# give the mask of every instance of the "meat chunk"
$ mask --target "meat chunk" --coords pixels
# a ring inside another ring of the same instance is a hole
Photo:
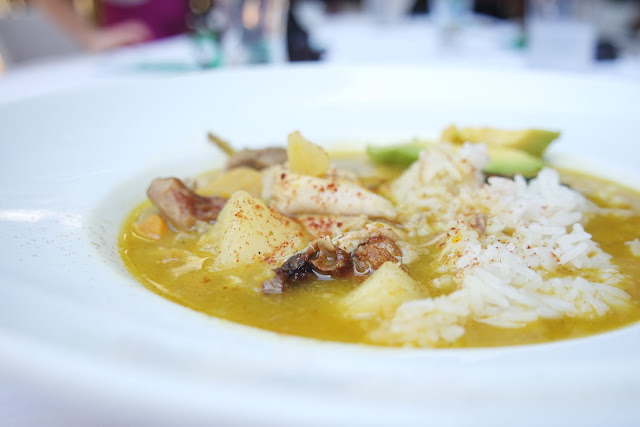
[[[262,292],[266,294],[279,293],[285,292],[293,285],[305,281],[313,275],[313,271],[311,265],[308,261],[310,254],[310,248],[306,250],[294,255],[284,262],[282,266],[275,269],[276,276],[272,279],[266,281],[262,283],[261,288]]]
[[[350,231],[333,239],[334,244],[349,253],[353,253],[361,246],[365,244],[372,238],[376,236],[385,237],[395,244],[402,254],[402,264],[409,264],[416,260],[418,256],[418,252],[414,246],[403,240],[402,236],[398,235],[401,231],[387,224],[380,222],[372,222],[367,224],[363,229]]]
[[[357,182],[335,177],[321,178],[287,172],[282,172],[278,174],[270,173],[269,177],[276,181],[271,183],[263,181],[263,196],[271,196],[272,206],[277,210],[286,215],[314,214],[325,215],[364,215],[371,218],[382,218],[391,220],[396,217],[396,212],[391,202],[359,185]]]
[[[350,257],[346,252],[332,244],[329,239],[323,238],[313,242],[304,250],[294,255],[284,262],[282,266],[274,270],[276,274],[275,278],[266,281],[262,283],[261,288],[262,292],[266,294],[285,292],[293,286],[302,283],[307,280],[318,275],[322,275],[334,277],[345,277],[353,274],[353,263]]]
[[[372,274],[385,263],[390,261],[394,263],[407,264],[415,260],[417,254],[411,245],[401,240],[400,236],[389,226],[378,222],[368,223],[362,230],[348,232],[333,239],[328,236],[313,241],[307,248],[292,256],[279,267],[275,269],[276,277],[262,283],[262,293],[283,293],[293,286],[318,276],[340,277],[359,276],[366,276]]]
[[[348,253],[336,246],[328,239],[318,239],[310,245],[315,251],[309,259],[309,263],[311,264],[314,271],[320,274],[329,275],[332,277],[344,277],[350,275],[353,270],[353,263]]]
[[[375,236],[382,236],[386,237],[392,241],[397,242],[401,241],[401,236],[389,225],[379,222],[370,222],[361,229],[347,232],[333,240],[336,245],[337,245],[347,252],[352,253],[360,246],[366,243],[371,238]]]
[[[206,221],[216,220],[220,211],[226,203],[226,199],[217,196],[209,197],[203,197],[196,194],[180,180],[176,178],[157,178],[152,182],[147,191],[148,198],[157,206],[161,213],[177,227],[181,229],[188,229],[194,226],[197,220]]]
[[[399,262],[402,260],[402,252],[394,242],[393,240],[381,235],[375,235],[368,239],[367,242],[357,248],[352,255],[355,271],[359,274],[369,274],[378,269],[383,264],[388,261]]]
[[[264,169],[268,167],[285,163],[287,160],[287,153],[284,148],[276,147],[271,147],[257,150],[245,149],[233,153],[229,158],[226,165],[226,169],[231,169],[236,167],[243,166],[258,170]]]

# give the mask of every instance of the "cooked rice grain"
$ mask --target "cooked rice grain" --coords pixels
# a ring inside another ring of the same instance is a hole
[[[410,236],[440,235],[443,246],[436,269],[442,276],[434,281],[434,288],[441,287],[441,282],[456,282],[457,289],[449,294],[401,304],[392,318],[384,320],[370,336],[376,342],[428,346],[454,342],[464,335],[467,322],[471,320],[503,328],[518,328],[540,319],[559,318],[565,316],[592,318],[605,315],[613,307],[625,307],[629,302],[630,296],[619,287],[622,277],[609,255],[602,251],[580,224],[585,213],[596,211],[595,206],[579,193],[561,184],[558,173],[551,169],[544,169],[528,183],[520,176],[511,179],[491,177],[485,185],[481,171],[487,160],[486,148],[481,145],[466,144],[457,151],[451,145],[441,144],[423,152],[418,161],[391,185],[391,192]],[[640,255],[640,241],[626,242],[635,255]],[[478,214],[486,218],[483,230],[477,228]]]

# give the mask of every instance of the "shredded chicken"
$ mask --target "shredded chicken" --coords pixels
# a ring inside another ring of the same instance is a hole
[[[305,226],[310,233],[317,238],[328,236],[332,238],[337,237],[349,231],[364,228],[368,221],[367,217],[362,215],[358,216],[330,215],[305,215],[297,217],[298,222]]]
[[[334,244],[349,253],[353,253],[359,247],[364,244],[372,238],[376,236],[381,236],[385,237],[395,244],[400,250],[402,254],[402,264],[409,264],[418,258],[418,253],[413,245],[407,243],[399,233],[400,231],[387,224],[380,222],[372,222],[365,225],[362,229],[358,230],[350,231],[333,239]]]
[[[394,242],[401,240],[400,235],[389,225],[378,222],[373,222],[365,225],[362,229],[348,232],[334,239],[334,243],[339,246],[344,250],[351,253],[359,246],[363,244],[372,237],[378,235],[384,236],[390,239]]]
[[[263,186],[263,198],[271,200],[272,207],[286,215],[314,214],[325,215],[364,215],[371,218],[381,218],[391,220],[396,217],[396,212],[391,202],[361,186],[356,182],[337,177],[319,178],[305,175],[293,174],[283,168],[270,170],[264,175]]]
[[[258,170],[262,170],[269,167],[282,164],[287,161],[287,153],[284,148],[276,147],[271,147],[257,150],[245,149],[233,153],[229,158],[226,165],[226,169],[231,169],[236,167],[243,166]]]
[[[352,257],[354,264],[355,271],[360,274],[368,274],[378,269],[383,264],[388,261],[397,262],[402,262],[402,252],[394,242],[386,236],[376,235],[367,240],[367,242],[360,246],[353,252]]]
[[[196,194],[180,180],[176,178],[157,178],[152,182],[147,191],[148,198],[157,206],[161,213],[177,227],[181,229],[188,229],[194,226],[198,220],[203,221],[212,221],[217,219],[219,213],[226,203],[226,199],[217,196],[209,197],[203,197]]]

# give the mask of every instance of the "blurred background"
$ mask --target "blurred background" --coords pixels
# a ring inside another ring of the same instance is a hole
[[[140,0],[0,0],[0,100],[114,79],[142,78],[214,68],[307,61],[343,64],[423,64],[482,67],[537,68],[596,73],[620,77],[640,79],[640,1],[635,0]]]

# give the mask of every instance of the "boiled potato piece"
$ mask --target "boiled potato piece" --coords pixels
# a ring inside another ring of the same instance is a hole
[[[262,190],[262,174],[258,171],[254,169],[246,167],[237,167],[225,172],[208,183],[197,189],[197,193],[203,196],[219,196],[229,198],[235,192],[239,190],[243,190],[255,197],[259,196]]]
[[[357,318],[365,318],[377,316],[386,317],[391,316],[399,305],[406,301],[423,298],[428,295],[420,291],[417,284],[396,262],[386,262],[371,276],[357,288],[346,295],[340,303],[347,316]]]
[[[219,270],[264,261],[269,257],[280,257],[285,254],[291,254],[301,249],[311,240],[304,228],[296,222],[270,209],[260,200],[243,191],[237,191],[230,198],[220,213],[216,222],[200,240],[200,248],[214,253],[211,270]]]
[[[325,175],[329,168],[329,157],[327,152],[321,147],[305,139],[299,131],[289,134],[288,139],[287,154],[290,172],[317,177],[321,177]]]

